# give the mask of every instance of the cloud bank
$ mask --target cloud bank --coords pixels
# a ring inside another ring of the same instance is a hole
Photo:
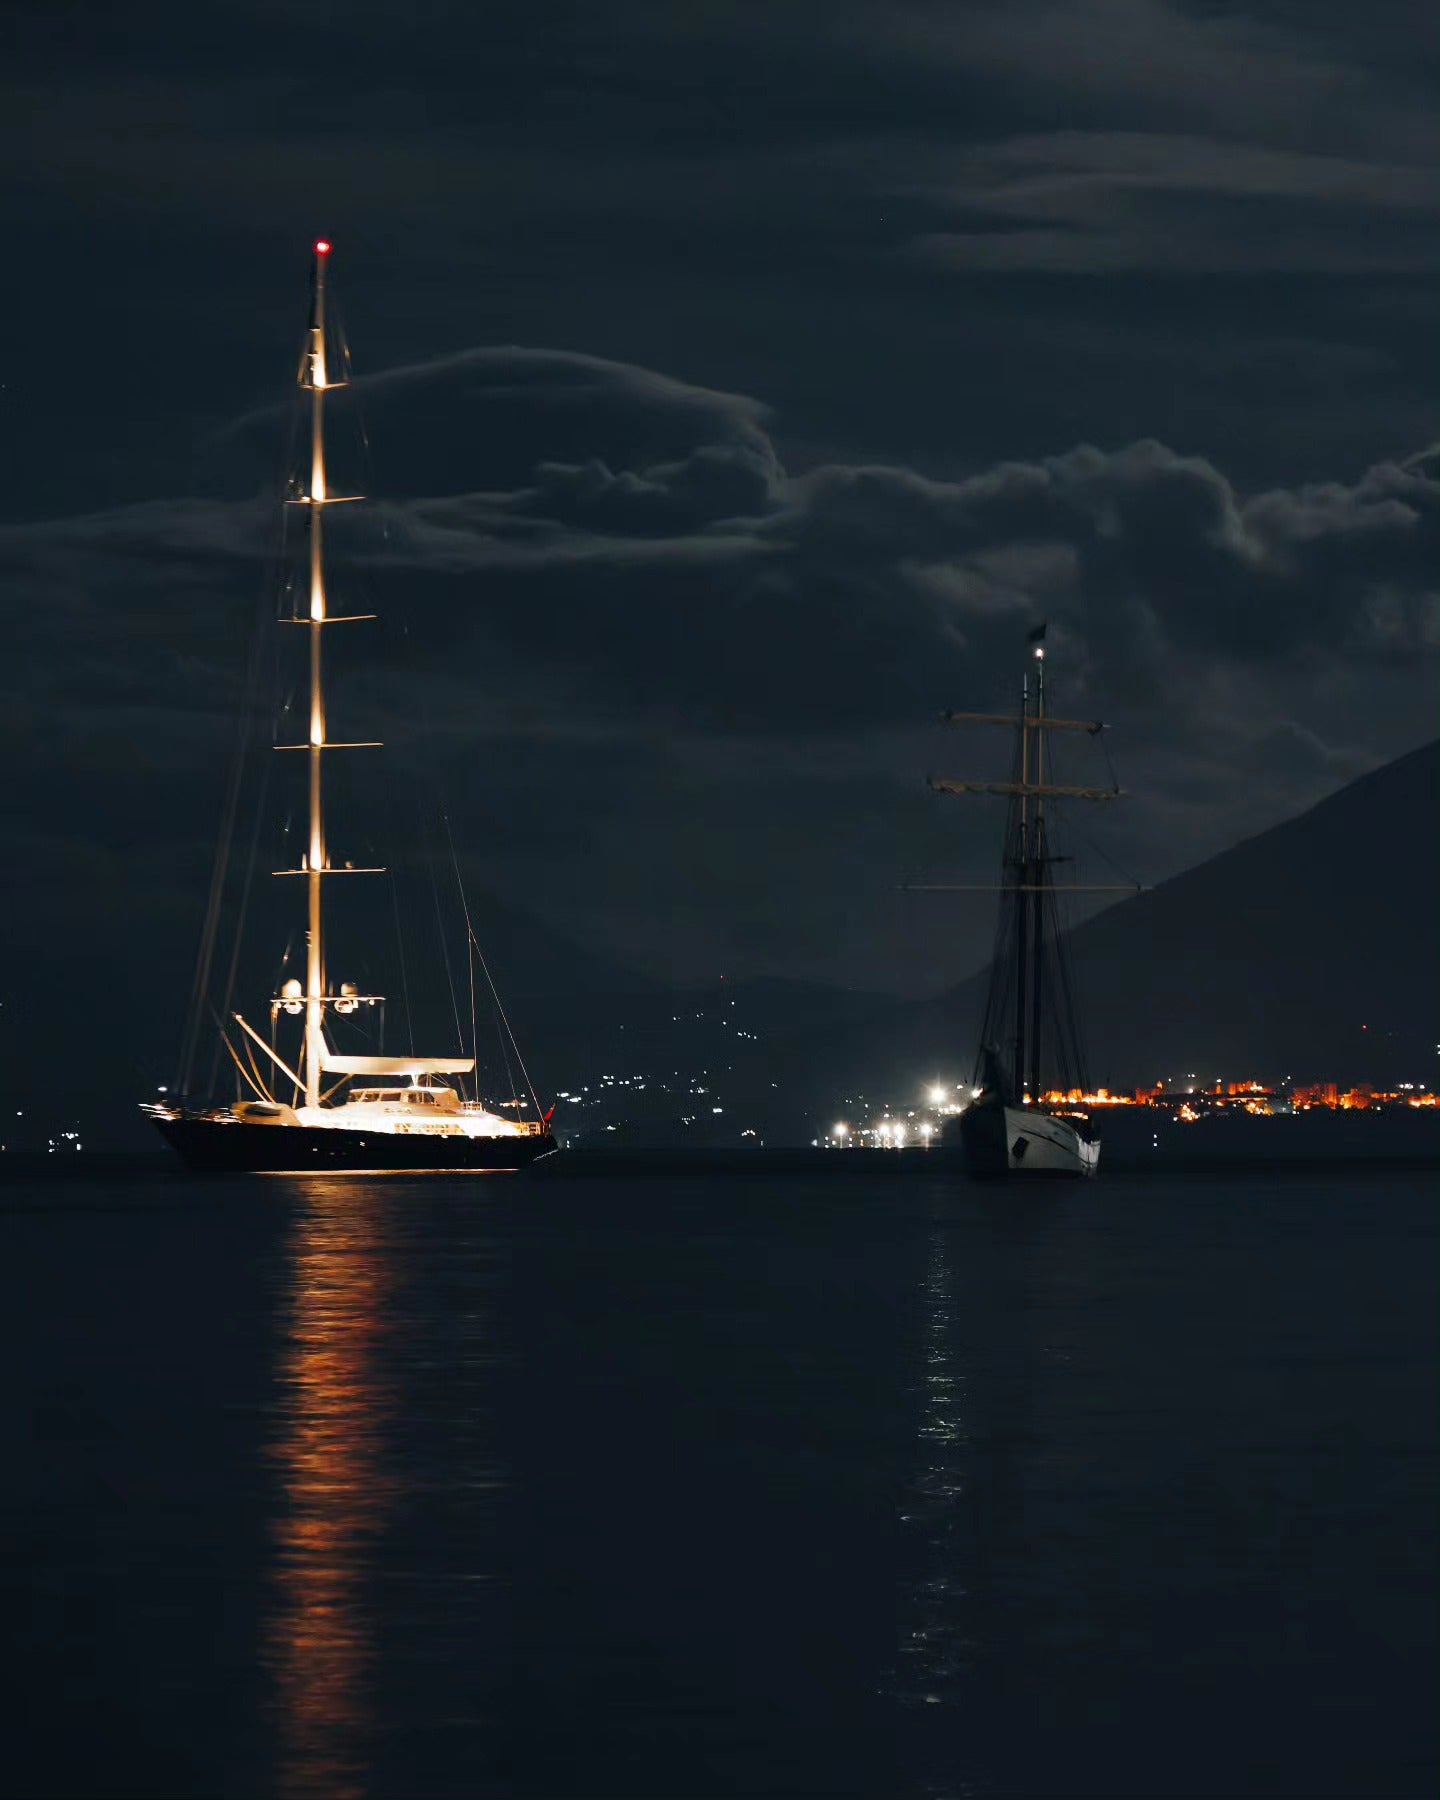
[[[806,848],[843,880],[836,840],[855,827],[888,864],[890,885],[915,869],[903,848],[935,756],[969,754],[928,736],[942,707],[1010,705],[1024,631],[1047,618],[1064,703],[1120,725],[1152,872],[1170,872],[1432,735],[1428,692],[1440,646],[1440,472],[1434,451],[1378,465],[1349,480],[1241,493],[1211,461],[1150,440],[1112,448],[1084,445],[942,481],[905,466],[828,463],[788,472],[764,404],[604,359],[537,349],[479,350],[360,381],[355,397],[417,492],[354,509],[336,531],[339,582],[405,625],[376,668],[337,675],[345,705],[378,715],[401,739],[418,708],[455,756],[478,755],[514,783],[516,821],[540,806],[557,829],[543,844],[516,823],[515,869],[549,857],[580,885],[599,816],[643,820],[646,837],[685,856],[719,832],[743,866],[754,834],[757,914],[782,820],[795,841],[773,867],[802,868]],[[69,771],[80,805],[122,806],[169,769],[214,764],[268,539],[260,501],[153,502],[0,533],[0,567],[25,605],[6,684],[11,767]],[[234,429],[242,446],[279,429],[276,418],[250,417]],[[643,898],[618,882],[612,905],[632,914]],[[448,466],[468,485],[436,486]],[[558,842],[573,814],[570,861]]]

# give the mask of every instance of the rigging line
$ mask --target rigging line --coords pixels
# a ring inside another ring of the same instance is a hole
[[[1039,1053],[1048,1039],[1050,1086],[1060,1087],[1064,1062],[1063,1025],[1059,1015],[1060,1003],[1059,996],[1060,984],[1056,967],[1058,959],[1058,909],[1053,891],[1040,895],[1037,903],[1041,914],[1038,936],[1041,942],[1045,966],[1045,1003],[1036,1020],[1033,1066],[1038,1077],[1032,1084],[1033,1099],[1037,1103],[1047,1084],[1045,1078],[1047,1070]]]
[[[516,1041],[500,1003],[496,987],[474,931],[448,813],[448,796],[443,757],[436,755],[436,789],[441,817],[449,844],[467,935],[467,970],[471,983],[472,1023],[472,1048],[477,1065],[474,1075],[477,1098],[479,1093],[478,1038],[473,982],[474,960],[477,954],[495,1006],[497,1042],[507,1087],[513,1099],[515,1084],[509,1055],[512,1049],[539,1117],[540,1108]],[[427,742],[432,742],[428,718],[422,711],[421,730]],[[453,978],[451,984],[452,1007],[454,1003]],[[447,952],[446,967],[449,976],[449,961]]]
[[[497,1039],[507,1086],[514,1098],[514,1080],[510,1062],[509,1050],[513,1050],[538,1116],[541,1110],[518,1046],[500,1002],[497,990],[473,927],[448,815],[448,800],[443,763],[439,763],[437,771],[437,785],[441,814],[449,841],[467,932],[467,960],[473,984],[474,957],[478,955],[495,1006]],[[478,1045],[475,1075],[478,1095]],[[472,1029],[474,1025],[474,1002],[472,985]]]
[[[392,905],[392,913],[395,925],[402,991],[402,1003],[404,1008],[409,1052],[411,1056],[415,1056],[414,1027],[408,985],[408,974],[404,948],[404,936],[401,922],[397,882],[393,870],[389,882]]]
[[[1104,755],[1112,788],[1118,788],[1118,778],[1114,769],[1109,747],[1102,735],[1101,742],[1102,751]]]
[[[475,967],[473,949],[469,941],[471,927],[466,906],[467,956],[467,972],[469,987],[472,1039],[472,1057],[474,1064],[472,1075],[474,1097],[478,1103],[480,1099],[480,1064],[478,1050],[478,1024]],[[506,1085],[513,1097],[513,1082],[506,1062]],[[462,908],[466,904],[462,889]],[[502,1062],[506,1061],[502,1044]]]
[[[506,1040],[506,1033],[497,1010],[495,1021],[496,1036],[505,1080],[505,1085],[511,1098],[515,1097],[515,1081]],[[474,949],[471,945],[470,952],[473,967]]]
[[[217,1043],[223,1045],[232,1058],[238,1075],[254,1086],[257,1085],[246,1072],[233,1045],[229,1039],[222,1017],[212,1004],[209,1008],[216,1028]],[[271,1095],[261,1087],[257,1087],[256,1091],[263,1100],[271,1100]],[[211,1080],[212,1089],[214,1084],[214,1075]],[[237,1098],[239,1090],[237,1082]]]
[[[209,986],[224,890],[227,883],[234,828],[246,759],[246,725],[250,677],[247,670],[246,685],[221,815],[221,827],[212,866],[211,880],[194,973],[175,1084],[177,1094],[188,1094],[198,1044],[202,1003]],[[252,651],[251,664],[256,660],[256,652]]]
[[[450,837],[450,857],[455,867],[455,886],[459,890],[466,934],[464,949],[470,970],[470,1027],[475,1035],[475,1092],[479,1097],[479,1029],[475,1023],[475,955],[481,957],[481,967],[495,1005],[495,1040],[500,1052],[500,1067],[506,1071],[506,1084],[512,1099],[515,1094],[515,1073],[509,1064],[509,1051],[513,1050],[526,1084],[530,1082],[515,1037],[511,1032],[481,949],[481,943],[470,920],[470,901],[464,892],[464,879],[461,875],[461,861],[455,850],[455,839],[450,830],[450,814],[445,804],[445,776],[441,775],[441,816],[445,821],[446,837]],[[506,1033],[509,1033],[509,1048],[506,1048]],[[536,1102],[536,1112],[540,1111],[540,1103]]]
[[[1145,885],[1132,871],[1121,864],[1104,849],[1102,845],[1079,824],[1077,816],[1066,815],[1066,826],[1076,839],[1103,861],[1110,870],[1121,876],[1138,891],[1143,891]],[[1099,740],[1111,788],[1118,790],[1119,783],[1108,742],[1102,733]]]
[[[1052,1019],[1058,1066],[1062,1078],[1055,1085],[1062,1087],[1077,1085],[1086,1089],[1084,1060],[1074,999],[1073,961],[1070,952],[1070,935],[1073,910],[1068,897],[1052,892],[1049,901],[1055,994],[1052,1003]]]
[[[379,494],[380,486],[376,476],[373,446],[355,373],[349,339],[338,311],[335,319],[346,389],[355,409],[355,418],[362,446],[364,487],[368,493]],[[411,1056],[415,1053],[414,1015],[409,992],[398,871],[391,871],[390,887],[405,1016],[406,1034]],[[432,891],[459,1046],[464,1047],[453,976],[441,912],[436,875],[429,849],[429,835],[422,812],[419,816],[422,855],[430,868]],[[408,610],[403,589],[396,603],[389,610],[403,640],[410,639]],[[398,841],[394,832],[395,812],[391,787],[388,782],[383,785],[391,841]],[[389,522],[383,503],[374,508],[383,542],[389,539]],[[422,708],[420,724],[422,739],[430,744],[429,720]]]
[[[355,415],[363,449],[365,481],[370,493],[380,492],[375,472],[373,449],[354,372],[349,342],[342,323],[336,318],[347,389],[355,406]],[[422,855],[429,869],[440,944],[449,989],[458,1046],[463,1050],[463,1037],[451,961],[444,926],[434,860],[430,852],[429,832],[422,812],[418,814]],[[412,1056],[414,1052],[413,1015],[409,999],[400,915],[398,881],[392,876],[391,888],[406,1012],[407,1033]],[[404,590],[391,610],[402,638],[408,641],[412,633]],[[427,711],[420,709],[420,732],[423,745],[433,748],[434,740]],[[388,540],[389,532],[385,509],[382,504],[374,509],[379,519],[382,541]],[[439,790],[442,814],[449,834],[442,769]],[[469,930],[468,911],[462,885],[461,898]],[[391,799],[387,790],[387,807]]]
[[[478,1037],[474,959],[471,943],[474,937],[467,897],[449,818],[442,796],[441,816],[445,829],[467,934],[467,959],[472,1037],[472,1057],[475,1062],[476,1097],[478,1101]],[[507,1083],[510,1074],[507,1067]]]
[[[1074,998],[1071,962],[1067,941],[1056,936],[1056,962],[1062,996],[1063,1035],[1068,1041],[1066,1047],[1072,1060],[1075,1083],[1083,1092],[1088,1091],[1087,1072],[1078,1027]]]
[[[380,496],[382,490],[377,474],[373,445],[368,428],[360,389],[354,370],[350,345],[342,317],[336,312],[336,325],[346,390],[354,409],[355,421],[361,443],[362,484],[366,494]],[[377,498],[371,516],[377,521],[382,545],[389,543],[389,523],[385,504]],[[367,580],[360,591],[367,593],[371,591]],[[402,630],[409,634],[402,616]]]
[[[461,1025],[452,967],[444,926],[435,861],[430,850],[429,833],[422,816],[421,823],[422,852],[430,874],[432,892],[440,950],[446,973],[456,1034],[457,1048],[463,1056],[463,1030]]]
[[[407,1044],[411,1057],[415,1055],[414,1019],[408,984],[408,966],[405,951],[405,935],[402,922],[398,868],[391,868],[387,873],[401,984]],[[384,809],[384,829],[387,840],[396,847],[401,843],[396,823],[393,774],[389,758],[382,758],[381,778],[376,789]],[[408,849],[406,855],[394,859],[397,863],[408,859]]]
[[[271,759],[266,757],[262,761],[244,879],[242,885],[236,923],[222,1001],[223,1013],[228,1016],[232,1008],[250,901],[253,892],[255,871],[258,863],[258,846],[270,781]],[[212,1060],[212,1077],[216,1061]]]
[[[251,748],[253,720],[267,648],[265,621],[283,557],[286,510],[282,505],[274,532],[267,579],[260,587],[254,606],[254,618],[239,711],[236,719],[228,778],[211,878],[176,1081],[176,1092],[188,1094],[198,1047],[204,1001],[209,988],[242,793],[245,768]],[[285,470],[293,453],[294,412],[292,407],[290,437],[278,484],[283,489]]]
[[[284,559],[288,541],[290,507],[286,504],[291,474],[295,466],[301,411],[296,392],[292,390],[285,445],[279,479],[276,486],[280,503],[275,509],[278,516],[271,528],[273,534],[270,571],[270,582],[272,593],[277,602],[276,617],[280,617],[279,606],[287,593],[294,594],[295,574],[293,570],[287,572]]]
[[[254,729],[262,679],[267,662],[273,663],[275,647],[264,620],[277,594],[283,587],[289,509],[284,502],[294,458],[299,422],[299,408],[293,396],[288,410],[286,441],[274,486],[281,503],[275,507],[267,578],[257,595],[255,625],[236,735],[234,807],[228,810],[222,828],[221,849],[217,851],[217,864],[223,862],[219,883],[221,902],[228,877],[234,830],[238,818],[245,763],[255,750]],[[225,987],[224,1005],[227,1016],[231,1005],[258,845],[260,817],[268,791],[270,760],[265,756],[240,910]],[[218,909],[214,929],[204,953],[204,976],[197,995],[197,1002],[208,992],[219,925]],[[181,1091],[187,1091],[198,1043],[200,1010],[197,1006]],[[207,1084],[212,1087],[218,1075],[219,1044],[213,1046]]]
[[[442,767],[439,780],[440,811],[451,853],[467,935],[467,973],[471,1000],[472,1053],[477,1065],[475,1076],[478,1097],[478,1020],[474,976],[474,955],[478,955],[500,1019],[505,1017],[473,928],[449,818]],[[366,489],[377,494],[380,490],[375,468],[374,451],[354,370],[349,341],[338,313],[336,323],[347,390],[355,407],[355,417],[362,447]],[[429,847],[429,833],[421,819],[422,849],[430,869],[432,894],[458,1041],[463,1051],[463,1038],[451,962],[443,924],[436,871]],[[407,1022],[413,1055],[413,1033],[404,966],[403,939],[400,929],[397,887],[392,878],[392,893],[400,950],[402,981],[406,995]],[[403,600],[395,612],[402,637],[409,639],[409,616]],[[382,541],[388,540],[389,528],[384,506],[377,509]],[[503,1037],[498,1037],[508,1085],[514,1086]],[[428,717],[422,711],[421,730],[427,741],[431,739]],[[519,1062],[519,1051],[506,1020],[505,1028]],[[522,1074],[529,1080],[521,1060]]]
[[[361,441],[367,492],[376,493],[380,491],[375,479],[373,446],[366,422],[363,404],[354,371],[350,344],[343,320],[337,311],[335,320],[346,390],[354,407],[356,424]]]
[[[220,1040],[232,1058],[238,1075],[254,1088],[258,1096],[265,1101],[271,1101],[271,1096],[262,1088],[257,1086],[254,1080],[241,1063],[239,1056],[233,1045],[228,1038],[222,1034]]]
[[[1122,865],[1103,848],[1098,842],[1071,821],[1071,828],[1082,843],[1106,864],[1114,872],[1124,877],[1126,882],[1133,885],[1137,892],[1144,891],[1145,884],[1136,877],[1133,872]]]
[[[499,1018],[509,1039],[527,1089],[538,1116],[543,1116],[538,1098],[523,1058],[492,978],[482,949],[472,933],[471,942],[484,974]]]
[[[1073,960],[1070,951],[1070,939],[1075,909],[1070,896],[1053,890],[1048,897],[1055,993],[1052,1000],[1051,1017],[1060,1080],[1055,1084],[1060,1087],[1078,1086],[1086,1090],[1085,1063],[1074,997]],[[1056,842],[1067,848],[1072,834],[1084,837],[1084,832],[1078,832],[1072,817],[1068,813],[1058,820],[1061,826]]]
[[[267,1099],[273,1101],[274,1097],[269,1091],[268,1086],[264,1081],[259,1068],[254,1059],[254,1051],[247,1038],[244,1048],[246,1055],[247,1062],[256,1082],[265,1089]]]

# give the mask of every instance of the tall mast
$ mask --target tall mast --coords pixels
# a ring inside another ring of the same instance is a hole
[[[1034,647],[1035,793],[1032,835],[1031,878],[1036,889],[1032,899],[1031,1014],[1031,1075],[1030,1090],[1032,1102],[1038,1105],[1041,1094],[1041,1053],[1042,1049],[1044,932],[1049,863],[1045,835],[1044,802],[1045,797],[1044,664],[1044,645],[1037,642]]]
[[[1010,781],[935,780],[929,785],[943,792],[1009,795],[1000,873],[1002,892],[977,1056],[973,1100],[957,1123],[967,1162],[975,1174],[1058,1173],[1094,1175],[1099,1161],[1099,1140],[1083,1118],[1056,1107],[1039,1136],[1029,1127],[1041,1125],[1046,1067],[1061,1092],[1082,1069],[1068,970],[1060,936],[1061,916],[1052,864],[1069,857],[1052,856],[1047,837],[1047,800],[1114,797],[1119,788],[1093,789],[1057,783],[1046,737],[1049,730],[1103,731],[1103,723],[1047,717],[1044,640],[1048,625],[1042,621],[1029,630],[1019,698],[1019,743]],[[995,714],[946,715],[947,722],[1002,722]],[[1013,1018],[1013,1066],[1007,1070],[1001,1061]]]
[[[322,239],[314,247],[313,295],[308,350],[302,366],[301,385],[311,390],[311,468],[309,488],[310,690],[308,753],[309,830],[306,862],[308,907],[305,1054],[305,1105],[319,1106],[324,1044],[324,969],[322,927],[322,880],[326,862],[321,769],[326,727],[322,677],[322,627],[327,617],[323,565],[323,511],[327,496],[324,445],[324,400],[328,385],[325,333],[325,273],[330,244]]]
[[[1059,981],[1055,998],[1068,1005],[1056,946],[1045,947],[1046,924],[1056,924],[1054,896],[1063,892],[1137,892],[1138,884],[1057,884],[1052,878],[1045,807],[1046,799],[1105,801],[1119,797],[1121,789],[1062,784],[1053,780],[1053,759],[1046,751],[1046,736],[1057,730],[1096,736],[1107,728],[1102,721],[1047,716],[1043,640],[1047,628],[1043,622],[1027,634],[1034,664],[1033,683],[1027,659],[1018,713],[945,712],[941,718],[948,725],[982,723],[1019,729],[1021,749],[1009,781],[928,778],[931,790],[958,795],[981,794],[1009,797],[1000,884],[913,884],[909,892],[1000,892],[1002,912],[982,1026],[981,1049],[1002,1058],[1005,1045],[1013,1043],[1012,1086],[1016,1100],[1037,1103],[1041,1094],[1044,1022],[1047,974]],[[1052,1055],[1069,1040],[1052,1007]]]
[[[1019,826],[1015,875],[1016,953],[1015,1045],[1013,1083],[1016,1100],[1023,1100],[1026,1068],[1027,958],[1028,954],[1027,921],[1029,908],[1028,811],[1030,780],[1030,743],[1029,682],[1027,671],[1022,687],[1020,729],[1021,747],[1019,796]]]

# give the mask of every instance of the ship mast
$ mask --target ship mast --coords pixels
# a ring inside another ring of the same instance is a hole
[[[1028,952],[1027,916],[1029,908],[1029,823],[1028,806],[1030,798],[1030,690],[1027,670],[1021,689],[1020,745],[1020,779],[1018,787],[1018,829],[1016,840],[1014,901],[1016,912],[1015,937],[1015,1012],[1013,1086],[1016,1099],[1023,1099],[1025,1086]]]
[[[324,1052],[324,970],[321,887],[326,862],[322,777],[322,764],[326,727],[322,671],[322,637],[327,615],[323,563],[323,513],[327,497],[324,436],[324,401],[328,385],[325,332],[325,273],[330,244],[322,239],[315,244],[311,323],[300,383],[311,391],[311,466],[309,488],[309,630],[308,847],[305,865],[308,898],[304,1076],[306,1106],[318,1107]]]
[[[1032,1101],[1038,1105],[1041,1094],[1041,1060],[1043,1015],[1044,933],[1049,865],[1045,835],[1044,645],[1039,641],[1033,646],[1034,668],[1034,706],[1035,772],[1034,816],[1031,825],[1031,877],[1035,890],[1031,904],[1031,926],[1032,930],[1030,980],[1031,989],[1030,1078],[1029,1091]],[[1024,1095],[1023,1066],[1019,1090]]]
[[[330,492],[325,460],[325,401],[327,394],[348,384],[330,374],[326,338],[325,275],[331,245],[323,239],[315,244],[310,318],[298,376],[299,388],[310,393],[310,470],[307,491],[293,496],[293,503],[308,508],[308,606],[291,614],[288,621],[309,629],[309,728],[304,742],[274,746],[280,750],[306,753],[308,781],[308,842],[299,867],[274,870],[276,876],[304,876],[307,890],[306,982],[287,981],[280,996],[272,1000],[272,1021],[278,1010],[304,1015],[303,1086],[306,1107],[320,1106],[322,1077],[338,1067],[327,1048],[324,1029],[327,1006],[342,1015],[381,1001],[378,995],[359,995],[352,985],[327,996],[322,904],[322,880],[332,874],[379,874],[382,868],[332,867],[327,847],[322,772],[324,756],[332,750],[380,748],[377,741],[338,742],[328,737],[323,681],[322,631],[329,625],[373,619],[370,613],[331,613],[328,608],[324,576],[324,514],[327,507],[361,497]],[[272,1046],[263,1046],[286,1079],[295,1080],[293,1071],[276,1057]]]
[[[1057,858],[1049,853],[1045,804],[1048,799],[1105,801],[1117,798],[1121,789],[1063,784],[1053,780],[1054,758],[1047,753],[1047,734],[1058,730],[1095,736],[1107,729],[1102,722],[1046,715],[1044,624],[1029,632],[1030,656],[1022,683],[1019,713],[948,712],[941,716],[947,725],[988,724],[1019,729],[1019,752],[1009,781],[928,778],[933,791],[958,795],[985,794],[1010,798],[1001,884],[910,884],[909,891],[1001,893],[1002,923],[986,1006],[981,1048],[1000,1054],[1002,1039],[1014,1044],[1009,1071],[1015,1102],[1039,1104],[1048,986],[1065,1006],[1065,984],[1054,946],[1047,957],[1046,927],[1053,918],[1054,895],[1069,892],[1137,892],[1137,883],[1055,883],[1050,869]],[[1058,1057],[1063,1033],[1058,1024],[1051,1043]]]

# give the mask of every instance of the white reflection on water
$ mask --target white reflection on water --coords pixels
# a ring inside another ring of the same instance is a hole
[[[974,1611],[960,1575],[971,1560],[963,1539],[974,1527],[969,1484],[971,1437],[969,1422],[971,1378],[958,1363],[955,1344],[956,1296],[946,1232],[938,1224],[931,1233],[921,1287],[918,1380],[912,1391],[920,1403],[916,1466],[901,1500],[900,1519],[910,1543],[907,1562],[911,1571],[899,1597],[899,1656],[890,1692],[901,1707],[920,1715],[908,1731],[919,1791],[935,1800],[964,1800],[982,1790],[950,1771],[960,1719],[951,1717],[960,1705],[962,1687],[977,1665],[977,1644],[967,1627]]]
[[[385,1473],[384,1440],[394,1401],[382,1344],[391,1279],[384,1251],[384,1190],[340,1178],[296,1180],[282,1306],[276,1423],[269,1447],[281,1481],[283,1503],[275,1527],[274,1607],[266,1647],[278,1713],[280,1794],[350,1800],[367,1792],[375,1648],[365,1581],[392,1498]]]

